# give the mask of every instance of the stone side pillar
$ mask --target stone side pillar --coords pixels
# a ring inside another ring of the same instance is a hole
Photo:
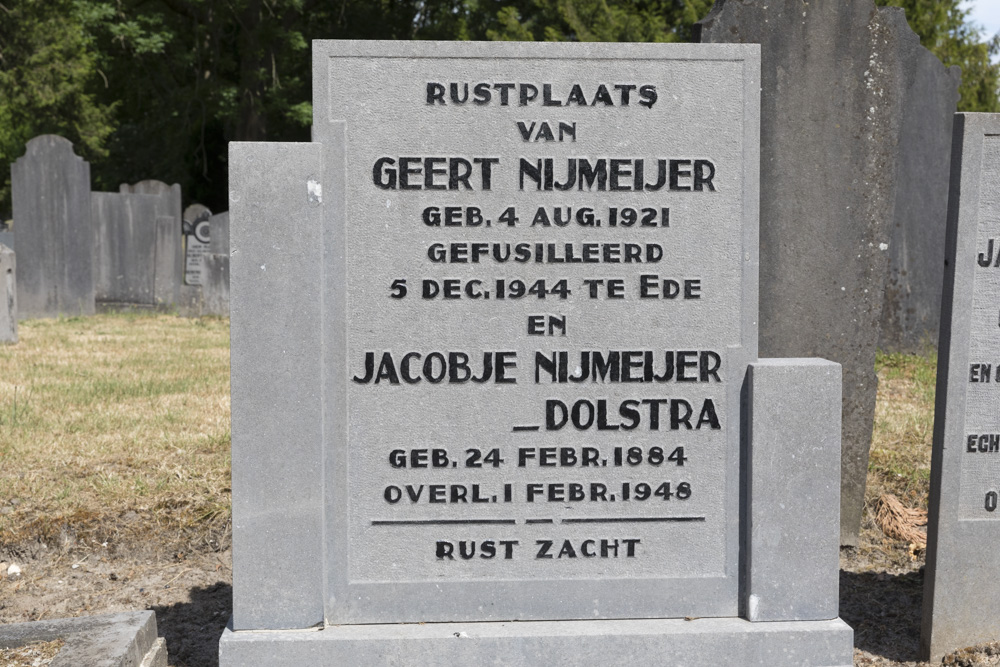
[[[748,367],[748,424],[746,436],[744,502],[745,587],[742,614],[750,621],[784,621],[827,620],[839,617],[839,513],[840,445],[841,365],[821,359],[762,359]]]

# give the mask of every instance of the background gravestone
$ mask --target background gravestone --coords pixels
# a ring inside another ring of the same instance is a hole
[[[960,67],[946,68],[937,57],[921,46],[914,35],[900,40],[901,58],[906,70],[907,82],[900,108],[902,113],[897,165],[897,186],[889,252],[889,268],[884,293],[879,348],[888,351],[915,353],[926,353],[929,348],[936,348],[940,326],[941,288],[944,278],[944,254],[949,185],[949,178],[953,119],[959,98]]]
[[[760,355],[784,357],[821,357],[842,363],[844,381],[841,508],[841,543],[856,544],[862,514],[876,393],[875,359],[887,266],[887,253],[896,200],[897,152],[909,67],[901,58],[914,52],[913,36],[899,10],[878,10],[870,0],[823,1],[775,0],[766,3],[720,0],[698,27],[701,42],[760,43],[762,55],[760,289]]]
[[[120,184],[120,193],[154,195],[158,197],[156,216],[157,234],[155,277],[156,304],[175,304],[179,302],[184,273],[184,246],[182,201],[180,184],[169,185],[156,179],[147,179],[131,185]]]
[[[0,245],[4,245],[13,250],[14,248],[14,234],[12,229],[0,224]]]
[[[943,655],[960,648],[1000,639],[1000,511],[997,497],[1000,492],[1000,114],[959,114],[955,116],[954,148],[952,162],[941,335],[938,365],[921,641],[922,658],[939,662]]]
[[[229,213],[226,212],[211,216],[209,250],[202,258],[202,269],[201,284],[205,314],[229,316],[229,293],[230,289],[229,270]]]
[[[220,665],[367,664],[615,664],[624,656],[638,664],[745,665],[847,666],[851,658],[851,630],[837,616],[840,373],[838,365],[820,360],[757,360],[758,50],[755,46],[314,42],[314,144],[231,143],[233,479],[233,619],[220,644]],[[322,632],[281,631],[320,625]]]
[[[183,229],[185,244],[185,261],[184,284],[191,286],[200,286],[201,274],[201,262],[203,255],[209,252],[210,232],[212,213],[208,208],[200,204],[192,204],[185,209],[183,215]]]
[[[14,343],[18,342],[17,327],[16,273],[16,264],[14,251],[0,243],[0,343]]]
[[[94,230],[91,219],[90,165],[74,154],[71,142],[55,135],[42,135],[28,142],[25,154],[11,166],[13,211],[19,269],[17,280],[19,318],[93,314],[95,307],[94,258]]]
[[[210,237],[210,221],[212,214],[208,208],[200,204],[193,204],[185,208],[182,215],[183,249],[183,269],[179,300],[181,315],[201,315],[204,311],[203,291],[201,285],[202,259],[209,249]]]
[[[98,303],[155,305],[154,290],[154,276],[156,233],[156,198],[151,196],[113,193],[93,192],[92,197],[92,216],[95,228],[95,297]]]

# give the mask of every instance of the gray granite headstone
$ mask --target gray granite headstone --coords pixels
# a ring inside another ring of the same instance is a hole
[[[1000,403],[1000,114],[958,114],[955,118],[943,298],[942,321],[938,367],[921,642],[922,658],[939,662],[942,656],[956,649],[989,641],[1000,641]]]
[[[0,227],[0,244],[7,246],[9,248],[14,249],[14,234],[12,229],[7,227]]]
[[[229,266],[229,212],[211,216],[210,222],[210,233],[209,250],[202,258],[202,273],[200,281],[205,314],[225,316],[229,315],[229,293],[230,289]]]
[[[876,393],[875,359],[896,193],[897,151],[905,88],[905,68],[900,58],[900,42],[913,39],[898,12],[877,9],[871,0],[747,2],[720,0],[699,26],[701,42],[760,43],[762,62],[761,123],[760,354],[772,357],[821,357],[842,363],[844,388],[841,508],[841,543],[855,544],[862,514]]]
[[[685,665],[848,665],[851,630],[836,618],[839,369],[835,363],[757,360],[758,50],[756,46],[315,42],[313,144],[230,144],[234,616],[220,646],[220,664],[372,663],[445,664],[611,664],[624,655],[651,662],[670,650]],[[758,484],[783,487],[760,495],[748,530],[741,447],[758,456]],[[759,614],[743,613],[740,565],[747,544],[754,547]],[[763,426],[745,434],[748,369],[756,363]],[[799,507],[816,521],[791,520],[781,489],[812,489]],[[816,568],[809,581],[790,588],[781,566]],[[827,453],[799,463],[804,446]]]
[[[940,324],[941,290],[944,273],[944,254],[953,118],[959,98],[960,68],[947,68],[930,52],[919,45],[916,35],[900,30],[904,38],[899,41],[901,59],[906,70],[906,86],[901,104],[901,126],[898,148],[896,196],[889,249],[889,270],[884,293],[879,348],[888,351],[923,353],[936,347]]]
[[[25,154],[11,166],[14,225],[19,266],[17,279],[19,318],[94,314],[95,288],[93,262],[94,248],[94,230],[91,219],[90,165],[74,153],[71,141],[55,135],[41,135],[28,142]]]
[[[200,286],[202,257],[209,251],[210,237],[210,230],[212,214],[208,208],[200,204],[192,204],[185,209],[183,215],[183,231],[185,243],[184,272],[184,284],[188,286]]]
[[[158,230],[156,253],[156,279],[155,296],[157,304],[175,304],[179,302],[185,269],[184,264],[184,248],[182,198],[180,184],[169,185],[156,179],[148,179],[132,184],[120,184],[120,192],[133,194],[154,195],[158,197],[157,218],[170,218],[172,222],[168,226]],[[160,220],[157,225],[168,225],[165,220]]]
[[[94,192],[92,196],[92,217],[94,222],[96,243],[95,258],[96,298],[99,303],[118,304],[156,305],[155,284],[158,197],[149,195]]]
[[[16,260],[14,251],[0,243],[0,343],[10,344],[18,342],[17,321],[16,268]]]

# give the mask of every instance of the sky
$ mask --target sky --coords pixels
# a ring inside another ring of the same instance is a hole
[[[969,16],[972,22],[978,24],[983,30],[985,40],[1000,32],[1000,0],[965,0],[961,5],[963,9],[971,9]]]

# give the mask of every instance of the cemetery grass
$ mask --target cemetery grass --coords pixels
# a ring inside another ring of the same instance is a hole
[[[160,634],[167,637],[171,665],[203,665],[216,663],[217,643],[231,608],[230,500],[229,320],[218,318],[186,319],[167,314],[129,313],[21,322],[19,344],[0,347],[0,568],[0,624],[149,608],[156,610]],[[20,576],[3,576],[12,564],[21,569]]]
[[[148,608],[156,611],[160,634],[166,637],[171,665],[217,665],[217,642],[231,610],[229,366],[228,319],[128,313],[21,322],[19,345],[0,348],[0,564],[0,624]],[[879,497],[894,494],[906,508],[927,509],[936,360],[932,356],[878,355],[879,393],[868,479],[867,506],[859,545],[841,552],[841,616],[855,628],[856,665],[916,665],[924,554],[918,545],[884,535],[873,517]],[[966,665],[1000,664],[987,648],[953,662]],[[4,576],[11,563],[22,569],[20,575]]]

